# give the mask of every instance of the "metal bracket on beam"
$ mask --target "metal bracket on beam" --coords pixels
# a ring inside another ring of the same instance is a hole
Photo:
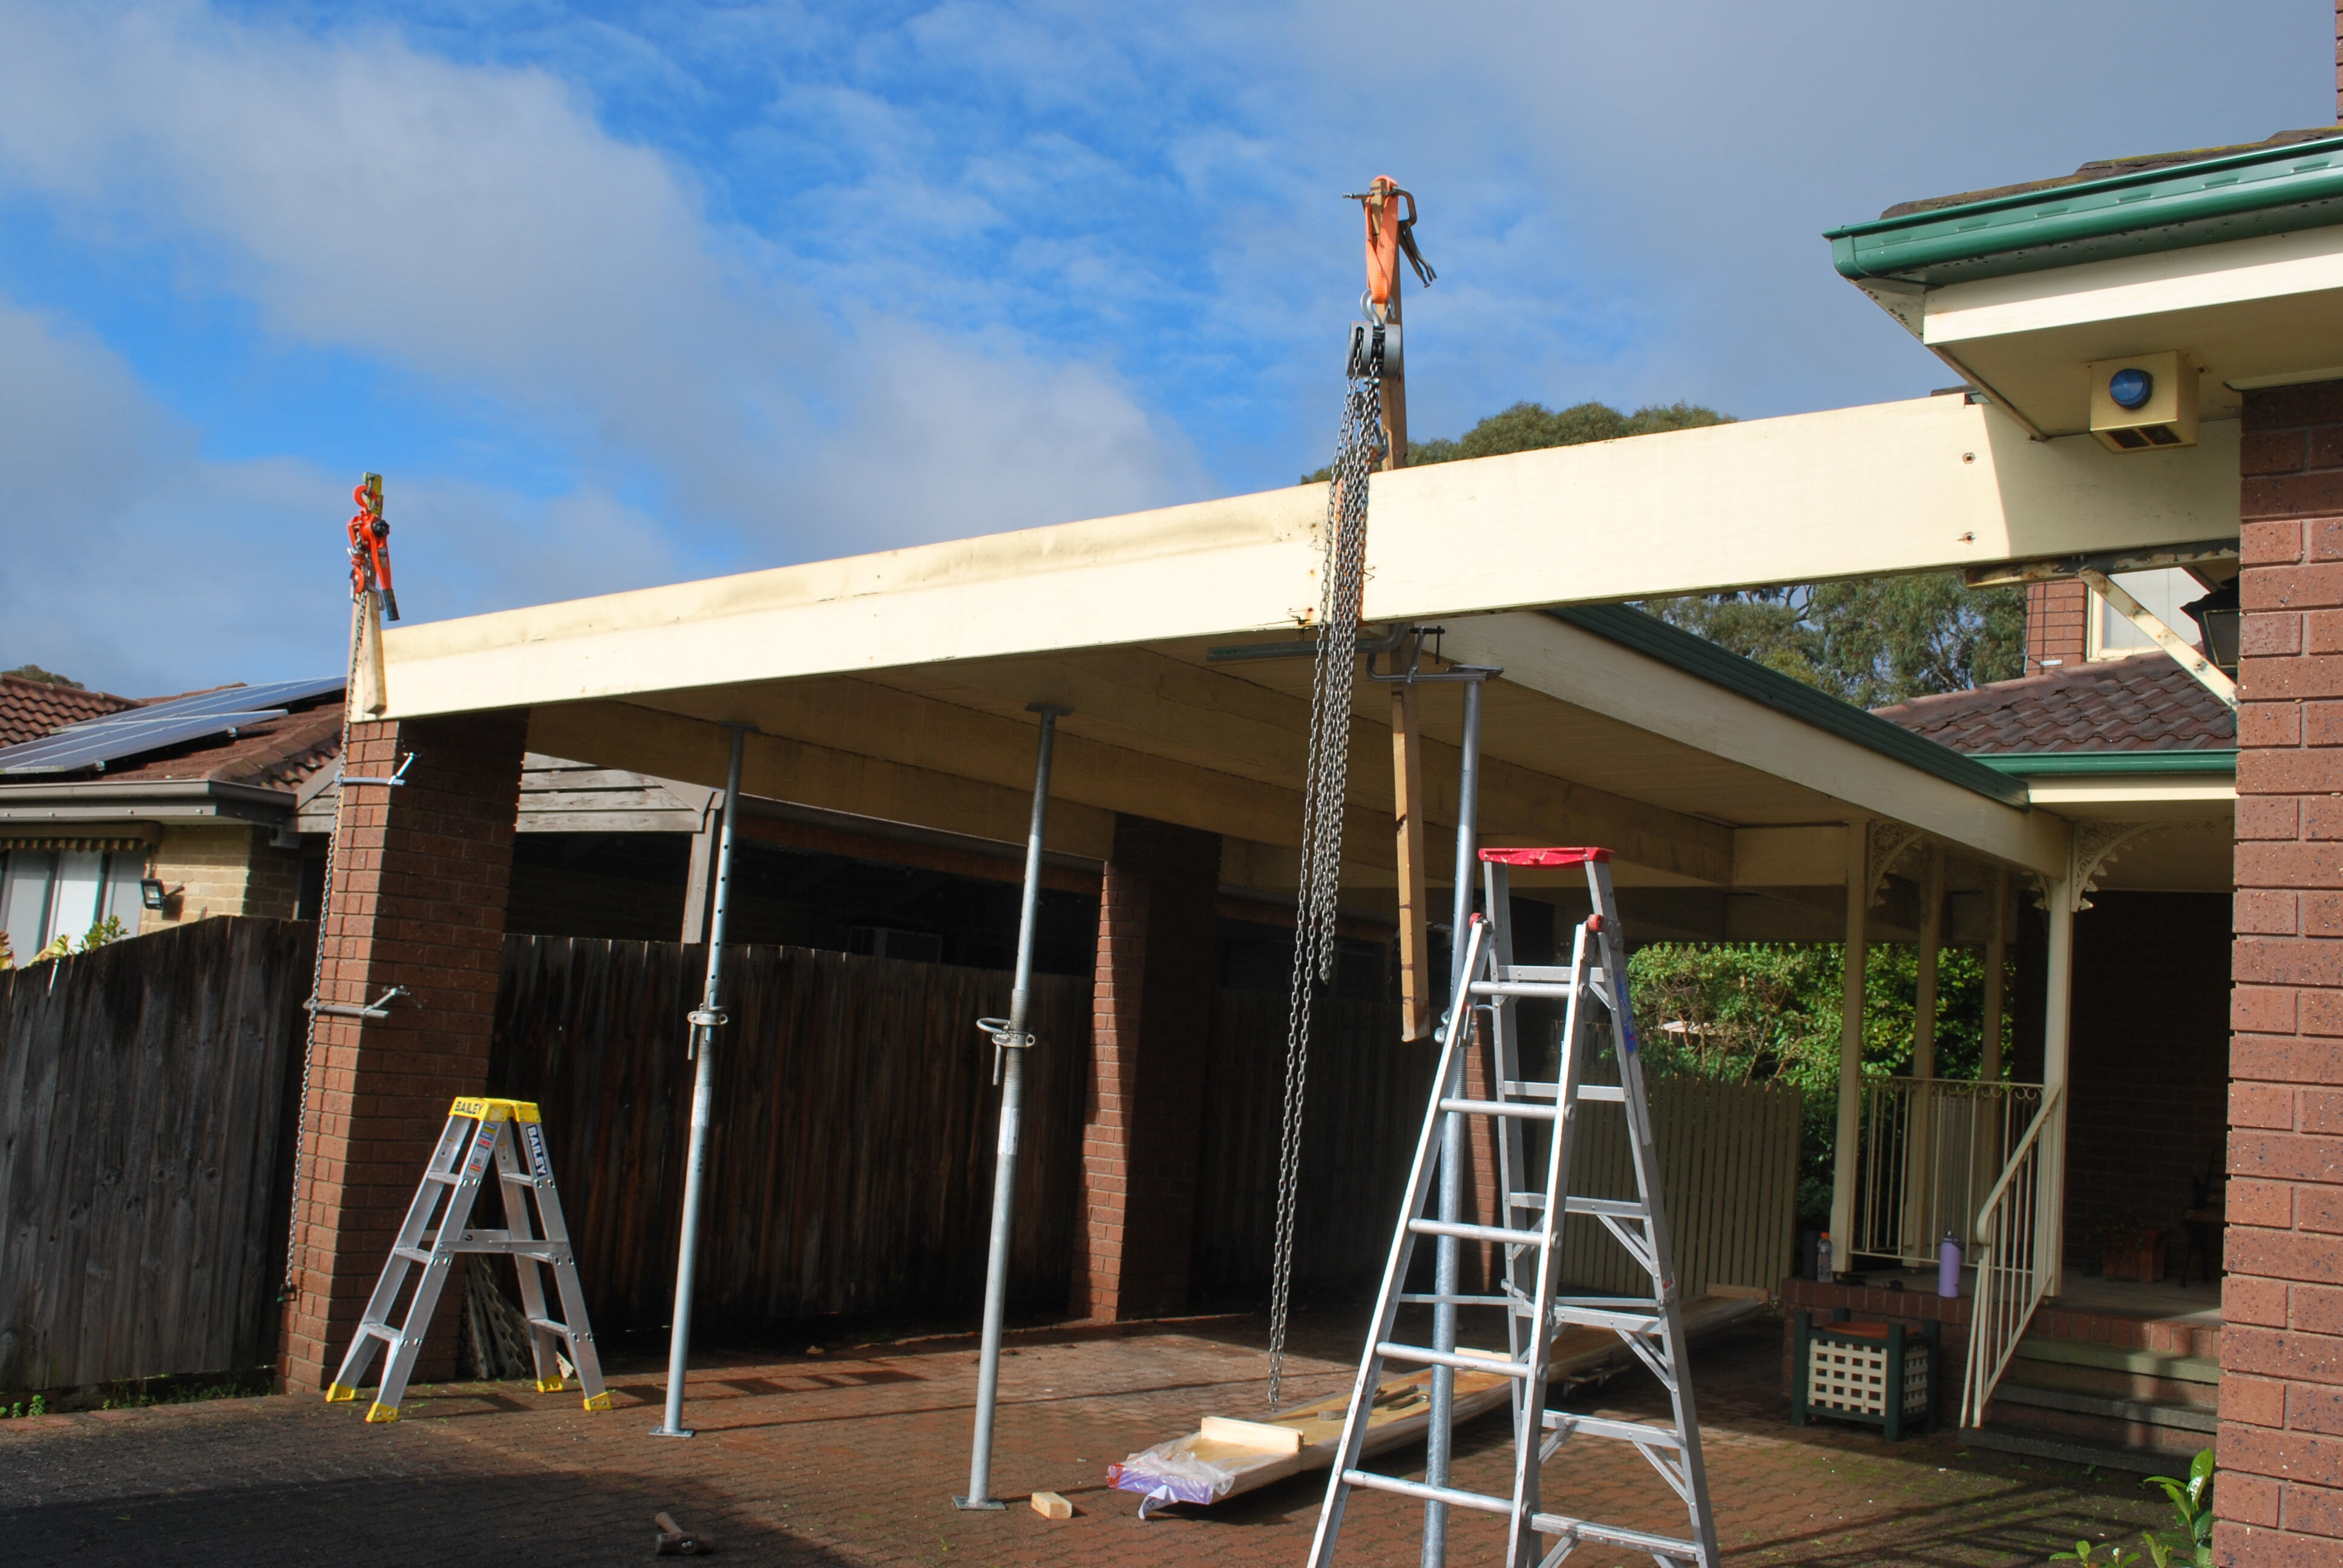
[[[2079,578],[2093,571],[2105,575],[2207,565],[2235,565],[2240,558],[2240,540],[2234,537],[2183,544],[1988,564],[1964,568],[1964,582],[1970,589]]]

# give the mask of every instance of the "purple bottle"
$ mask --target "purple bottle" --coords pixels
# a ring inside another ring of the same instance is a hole
[[[1940,1242],[1939,1256],[1938,1295],[1945,1298],[1956,1298],[1961,1294],[1962,1248],[1949,1231]]]

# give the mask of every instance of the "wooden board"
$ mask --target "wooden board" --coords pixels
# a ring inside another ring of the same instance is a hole
[[[1168,1483],[1177,1502],[1216,1502],[1253,1491],[1296,1473],[1328,1467],[1340,1441],[1350,1395],[1348,1390],[1260,1421],[1208,1417],[1197,1432],[1132,1455],[1108,1469],[1109,1482],[1118,1489],[1147,1493]],[[1379,1383],[1361,1453],[1367,1457],[1423,1438],[1429,1425],[1431,1368],[1386,1377]],[[1584,1377],[1632,1355],[1612,1331],[1573,1327],[1557,1336],[1549,1363],[1554,1380]],[[1764,1301],[1706,1296],[1684,1304],[1685,1338],[1694,1343],[1763,1309]],[[1459,1371],[1455,1380],[1454,1423],[1458,1426],[1510,1402],[1508,1376]],[[1282,1430],[1297,1435],[1272,1447],[1268,1433]],[[1185,1494],[1204,1490],[1203,1475],[1212,1476],[1210,1498]],[[1502,1351],[1465,1351],[1502,1359]]]

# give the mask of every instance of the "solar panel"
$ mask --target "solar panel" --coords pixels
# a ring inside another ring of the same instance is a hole
[[[68,726],[38,739],[0,749],[0,777],[76,771],[218,734],[287,714],[285,704],[332,694],[344,687],[342,677],[322,679],[274,682],[256,687],[241,687],[128,709]]]

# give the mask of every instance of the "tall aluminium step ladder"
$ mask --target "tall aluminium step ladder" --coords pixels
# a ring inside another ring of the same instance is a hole
[[[609,1408],[538,1107],[528,1101],[467,1096],[458,1098],[353,1341],[326,1398],[330,1402],[351,1402],[378,1345],[390,1349],[367,1422],[394,1422],[456,1254],[509,1255],[517,1267],[524,1317],[528,1323],[538,1392],[556,1392],[565,1386],[555,1339],[564,1342],[590,1412]],[[471,1228],[472,1211],[492,1161],[501,1191],[506,1226],[501,1229]],[[560,1298],[562,1320],[549,1318],[539,1267],[550,1268]],[[412,1270],[421,1267],[404,1319],[394,1328],[391,1316]],[[531,1222],[532,1201],[541,1225]]]
[[[1462,972],[1469,1005],[1453,1006],[1404,1201],[1311,1553],[1310,1568],[1331,1568],[1348,1496],[1361,1487],[1508,1516],[1507,1568],[1552,1568],[1584,1542],[1650,1554],[1657,1563],[1717,1567],[1718,1551],[1691,1388],[1684,1373],[1684,1339],[1607,852],[1604,849],[1481,849],[1487,914],[1473,917]],[[1511,1496],[1483,1494],[1357,1468],[1385,1361],[1501,1374],[1513,1380],[1515,1439]],[[1571,1436],[1624,1442],[1641,1452],[1686,1505],[1691,1535],[1682,1540],[1549,1511],[1541,1505],[1541,1468]],[[1443,1298],[1403,1290],[1419,1236],[1498,1243],[1504,1258],[1501,1294],[1444,1298],[1453,1306],[1501,1308],[1506,1312],[1509,1356],[1395,1343],[1394,1322],[1402,1304],[1439,1304]],[[1614,1330],[1670,1393],[1673,1419],[1667,1425],[1604,1419],[1544,1408],[1551,1339],[1565,1324]],[[1577,927],[1567,968],[1515,964],[1506,919],[1509,866],[1584,867],[1594,914]],[[1494,1226],[1424,1218],[1449,1117],[1493,1122],[1503,1203]],[[1572,1213],[1596,1219],[1653,1282],[1648,1297],[1560,1296],[1555,1273],[1561,1219]],[[1638,1197],[1627,1201],[1568,1195],[1566,1185],[1578,1117],[1586,1106],[1619,1106],[1626,1117]],[[1532,999],[1559,1000],[1566,1008],[1555,1081],[1521,1079],[1518,1003]],[[1486,1020],[1494,1100],[1465,1099],[1464,1072],[1475,1014]],[[1584,1081],[1598,1029],[1608,1029],[1622,1079],[1615,1087]],[[1549,1124],[1541,1190],[1526,1190],[1525,1122]],[[1541,1557],[1537,1536],[1557,1538]]]

